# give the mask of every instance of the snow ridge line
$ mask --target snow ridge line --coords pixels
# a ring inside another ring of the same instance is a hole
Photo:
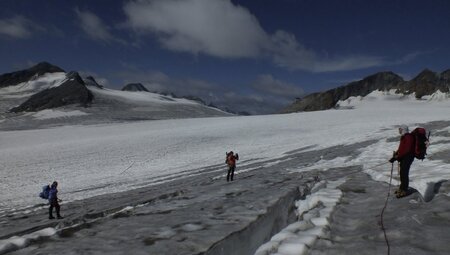
[[[252,254],[264,241],[269,239],[272,235],[296,220],[296,213],[294,205],[296,200],[305,198],[310,193],[311,189],[317,182],[318,178],[313,178],[303,187],[298,187],[288,192],[278,200],[275,204],[268,208],[264,214],[259,215],[256,219],[240,230],[232,233],[210,247],[207,251],[201,254],[210,255],[248,254]]]

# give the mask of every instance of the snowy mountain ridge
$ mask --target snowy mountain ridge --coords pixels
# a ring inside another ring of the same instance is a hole
[[[231,114],[215,108],[202,104],[197,101],[149,92],[134,84],[125,87],[123,91],[104,88],[94,78],[90,76],[83,79],[77,72],[65,72],[61,69],[47,63],[41,63],[29,69],[7,74],[0,75],[0,129],[25,129],[58,125],[85,124],[95,124],[136,120],[144,120],[222,116],[227,116]]]
[[[304,111],[314,111],[331,109],[337,107],[338,103],[353,97],[364,97],[375,91],[390,91],[391,94],[398,94],[400,99],[407,95],[414,95],[415,98],[420,100],[437,92],[446,93],[450,93],[450,69],[440,73],[431,72],[431,70],[425,69],[414,78],[412,80],[406,81],[398,75],[392,72],[380,72],[369,76],[359,81],[352,82],[343,86],[323,92],[312,93],[302,98],[298,99],[292,104],[283,110],[284,113]],[[437,96],[443,100],[446,96]]]
[[[399,103],[407,101],[414,103],[416,100],[418,104],[428,102],[426,103],[441,102],[450,99],[450,93],[446,92],[442,92],[439,90],[430,95],[422,96],[420,100],[417,100],[416,93],[414,92],[410,94],[402,94],[396,93],[396,89],[392,89],[387,91],[376,90],[372,92],[365,96],[353,96],[348,98],[344,100],[339,100],[336,104],[334,108],[337,109],[353,109],[357,107],[375,107],[374,103],[377,103],[376,107],[380,107],[380,103],[390,101],[398,101]],[[391,105],[388,107],[392,107]]]

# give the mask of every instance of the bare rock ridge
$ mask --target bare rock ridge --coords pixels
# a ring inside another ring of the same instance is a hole
[[[0,76],[0,88],[16,85],[23,82],[29,81],[32,77],[41,75],[47,73],[64,72],[64,70],[56,66],[50,64],[46,62],[42,62],[28,69],[23,70],[4,74]]]
[[[92,101],[94,97],[92,93],[87,89],[83,80],[77,72],[70,72],[66,75],[66,79],[59,86],[47,89],[37,93],[33,95],[27,100],[23,103],[17,107],[12,108],[10,112],[37,111],[54,108],[71,104],[78,104],[82,106],[87,107]]]
[[[396,93],[409,94],[415,93],[416,98],[419,99],[426,95],[430,95],[439,90],[446,93],[450,91],[450,69],[445,71],[440,74],[430,71],[432,70],[425,69],[413,79],[409,81],[404,81],[402,77],[392,72],[380,72],[365,78],[359,81],[352,82],[346,85],[323,92],[313,93],[297,100],[281,112],[286,113],[304,111],[313,111],[330,109],[335,107],[337,102],[341,100],[345,100],[353,96],[361,96],[363,97],[376,90],[387,90],[396,89]]]

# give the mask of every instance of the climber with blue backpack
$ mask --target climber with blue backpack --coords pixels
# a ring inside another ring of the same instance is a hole
[[[59,202],[61,201],[57,196],[58,191],[57,189],[58,183],[55,181],[54,181],[51,186],[48,194],[49,206],[50,204],[49,211],[49,219],[55,219],[55,217],[53,215],[53,208],[55,208],[57,216],[57,219],[60,219],[64,218],[60,215],[60,207]]]

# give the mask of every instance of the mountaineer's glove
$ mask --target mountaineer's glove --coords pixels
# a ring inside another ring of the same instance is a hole
[[[393,156],[389,161],[390,163],[394,163],[396,160],[395,156],[394,158]]]

